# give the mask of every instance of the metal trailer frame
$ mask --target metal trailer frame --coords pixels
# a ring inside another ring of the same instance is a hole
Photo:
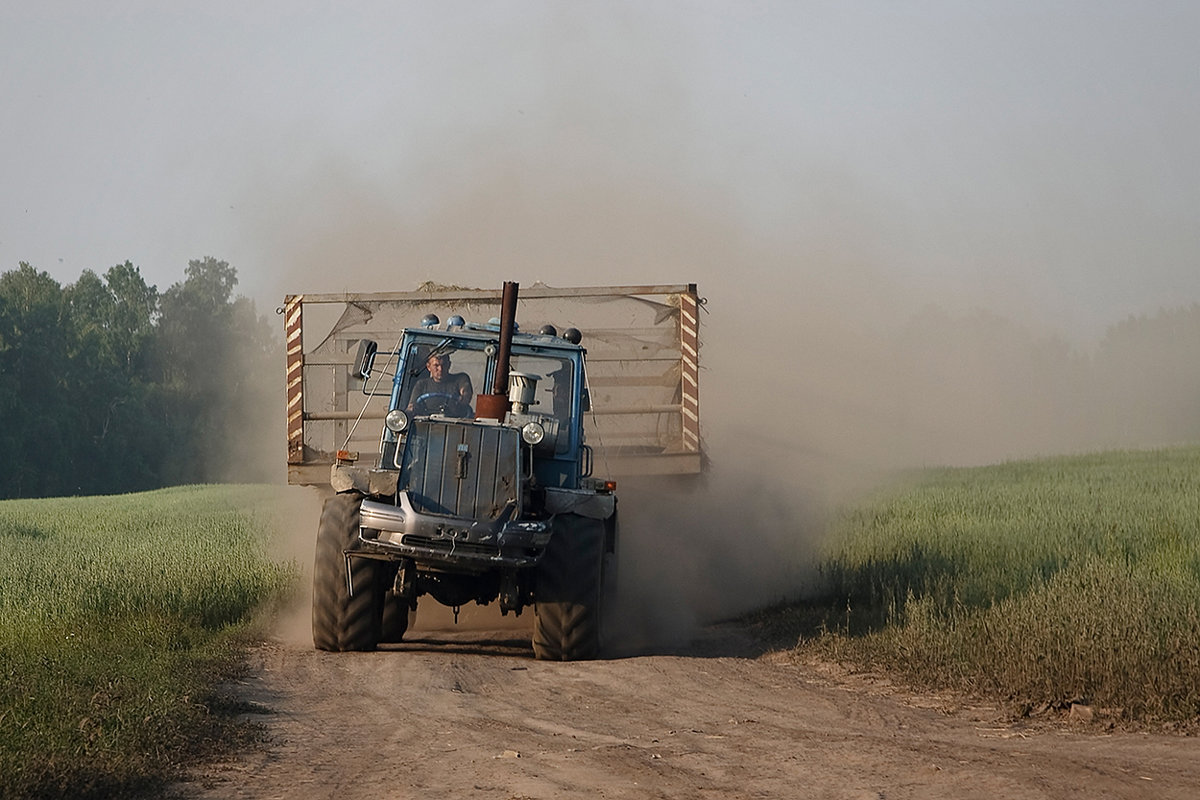
[[[520,301],[601,301],[614,298],[642,299],[662,305],[678,317],[669,348],[644,356],[622,352],[599,359],[612,362],[669,361],[678,363],[678,384],[672,403],[605,405],[594,402],[590,418],[628,415],[654,415],[669,422],[671,430],[678,430],[679,436],[664,447],[650,448],[605,445],[602,438],[589,440],[597,469],[611,476],[697,474],[704,468],[699,406],[699,310],[705,301],[698,296],[696,283],[558,288],[536,285],[521,288]],[[288,483],[293,484],[327,486],[334,454],[310,446],[309,423],[382,418],[382,414],[366,413],[348,407],[318,412],[306,400],[309,363],[303,335],[304,306],[318,304],[393,304],[398,307],[438,304],[500,305],[502,290],[468,289],[427,284],[418,290],[397,292],[301,294],[286,295],[282,309],[286,346],[286,416]],[[337,390],[343,399],[351,396],[344,386]],[[417,327],[415,319],[407,327]],[[622,378],[609,378],[619,384]]]

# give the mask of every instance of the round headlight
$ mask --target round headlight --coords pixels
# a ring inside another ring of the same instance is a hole
[[[406,412],[400,409],[395,409],[387,413],[385,420],[385,426],[393,432],[398,433],[403,432],[409,426],[409,418]]]
[[[545,429],[539,422],[532,421],[525,424],[521,430],[522,439],[529,445],[537,445],[545,438]]]

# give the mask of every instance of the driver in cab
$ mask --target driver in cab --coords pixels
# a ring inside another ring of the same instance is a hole
[[[465,373],[450,373],[450,358],[449,354],[433,352],[428,358],[425,365],[429,375],[417,380],[410,396],[414,399],[409,403],[408,411],[419,415],[434,414],[443,414],[454,417],[471,417],[473,413],[470,405],[473,398],[473,387],[469,376]]]

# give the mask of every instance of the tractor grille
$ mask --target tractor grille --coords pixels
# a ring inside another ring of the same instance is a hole
[[[414,507],[418,512],[479,520],[497,520],[510,506],[515,517],[519,500],[519,444],[517,431],[499,426],[446,421],[416,420],[408,436],[400,477],[400,488],[408,490]]]
[[[435,538],[406,534],[402,540],[402,545],[443,553],[450,555],[457,554],[491,557],[498,557],[501,551],[499,547],[493,544],[486,544]]]

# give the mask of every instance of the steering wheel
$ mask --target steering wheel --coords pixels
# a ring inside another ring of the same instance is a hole
[[[463,402],[460,397],[454,394],[442,392],[428,392],[419,396],[413,403],[413,409],[416,414],[425,415],[439,413],[454,417],[467,417],[472,415],[470,407],[467,403]]]

